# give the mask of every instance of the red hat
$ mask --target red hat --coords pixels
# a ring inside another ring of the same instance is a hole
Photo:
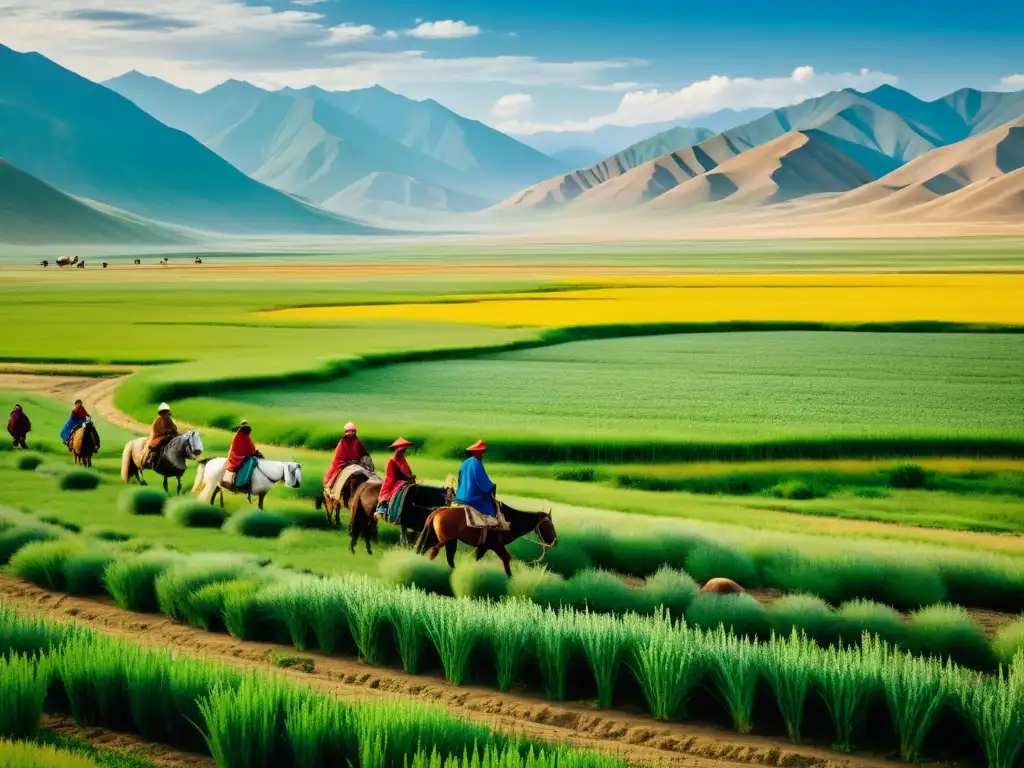
[[[414,445],[411,441],[409,441],[404,438],[400,437],[393,443],[389,447],[389,449],[396,450],[408,448]]]
[[[482,440],[478,440],[477,442],[466,449],[469,452],[483,452],[487,450],[487,444]]]

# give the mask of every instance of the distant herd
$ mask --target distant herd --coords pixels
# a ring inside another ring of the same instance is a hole
[[[83,269],[86,267],[86,260],[81,260],[77,257],[62,256],[56,259],[54,263],[58,268],[69,267],[73,267]],[[169,258],[165,257],[157,263],[162,266],[169,266]],[[42,260],[39,265],[45,268],[50,265],[50,260]],[[202,264],[203,262],[201,258],[197,256],[192,263],[197,264]],[[137,266],[142,264],[142,259],[134,259],[133,264]],[[102,268],[106,269],[109,263],[105,261],[102,264]]]

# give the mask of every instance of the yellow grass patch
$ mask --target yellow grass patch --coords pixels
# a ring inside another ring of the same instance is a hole
[[[1015,274],[922,274],[918,275],[746,275],[658,279],[656,285],[637,279],[635,285],[550,293],[521,293],[459,298],[459,303],[413,303],[366,306],[338,306],[294,308],[261,313],[280,320],[319,321],[380,319],[454,322],[486,325],[552,327],[629,323],[713,322],[734,321],[776,321],[854,323],[877,322],[936,321],[1016,325],[1024,323],[1024,276]]]

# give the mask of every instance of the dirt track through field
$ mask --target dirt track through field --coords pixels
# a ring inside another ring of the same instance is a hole
[[[114,393],[125,377],[121,376],[107,378],[19,373],[0,373],[0,389],[35,393],[65,400],[70,404],[76,399],[81,398],[89,411],[118,427],[147,434],[151,427],[133,419],[118,409],[114,402]]]
[[[161,744],[146,741],[132,735],[119,733],[102,728],[78,726],[70,716],[45,716],[42,723],[44,729],[68,738],[87,743],[94,748],[108,750],[118,753],[127,753],[146,760],[159,768],[216,768],[216,761],[209,756],[186,753]]]
[[[272,653],[295,657],[294,648],[237,640],[229,635],[210,633],[170,621],[162,616],[125,612],[108,601],[82,599],[54,593],[0,574],[0,599],[21,613],[56,619],[70,618],[97,631],[148,645],[174,649],[245,668],[273,669],[283,675],[346,698],[390,698],[438,703],[455,715],[510,733],[541,741],[567,744],[617,755],[634,764],[665,768],[725,768],[738,765],[795,766],[802,768],[881,768],[891,763],[871,756],[848,757],[826,749],[793,745],[761,737],[739,735],[709,727],[687,724],[665,723],[619,711],[599,711],[576,704],[554,704],[540,698],[521,694],[504,694],[475,686],[454,687],[439,678],[407,675],[398,670],[370,667],[355,661],[304,653],[298,655],[314,660],[313,673],[279,669],[270,663]]]

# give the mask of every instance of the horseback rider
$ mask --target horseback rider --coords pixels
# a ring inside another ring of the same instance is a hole
[[[31,430],[31,424],[21,405],[16,403],[10,415],[7,426],[7,430],[13,439],[15,448],[27,449],[26,439],[27,435]]]
[[[496,485],[490,479],[483,464],[483,457],[488,445],[481,439],[466,449],[467,457],[460,467],[455,498],[457,503],[466,505],[488,517],[497,518],[500,525],[505,526],[504,518],[501,514],[496,501]]]
[[[324,486],[329,487],[342,469],[351,464],[360,464],[371,472],[376,471],[368,451],[357,435],[357,428],[354,423],[350,422],[345,425],[343,435],[337,445],[332,462],[324,479]]]
[[[251,435],[252,428],[244,418],[237,428],[230,447],[225,470],[234,476],[233,485],[237,488],[250,486],[253,470],[257,461],[263,457],[256,447]]]
[[[172,418],[170,406],[166,403],[161,403],[157,412],[157,417],[154,421],[151,428],[151,435],[148,445],[148,455],[145,463],[148,468],[155,470],[158,465],[162,451],[168,441],[179,434],[177,426]]]
[[[61,431],[60,436],[63,443],[70,448],[70,440],[73,432],[86,423],[91,418],[81,399],[74,400],[74,406],[68,419]]]
[[[415,482],[416,477],[412,472],[406,456],[406,450],[413,446],[412,442],[400,437],[388,447],[395,452],[387,463],[384,481],[378,496],[377,516],[387,517],[390,502],[403,487]]]

